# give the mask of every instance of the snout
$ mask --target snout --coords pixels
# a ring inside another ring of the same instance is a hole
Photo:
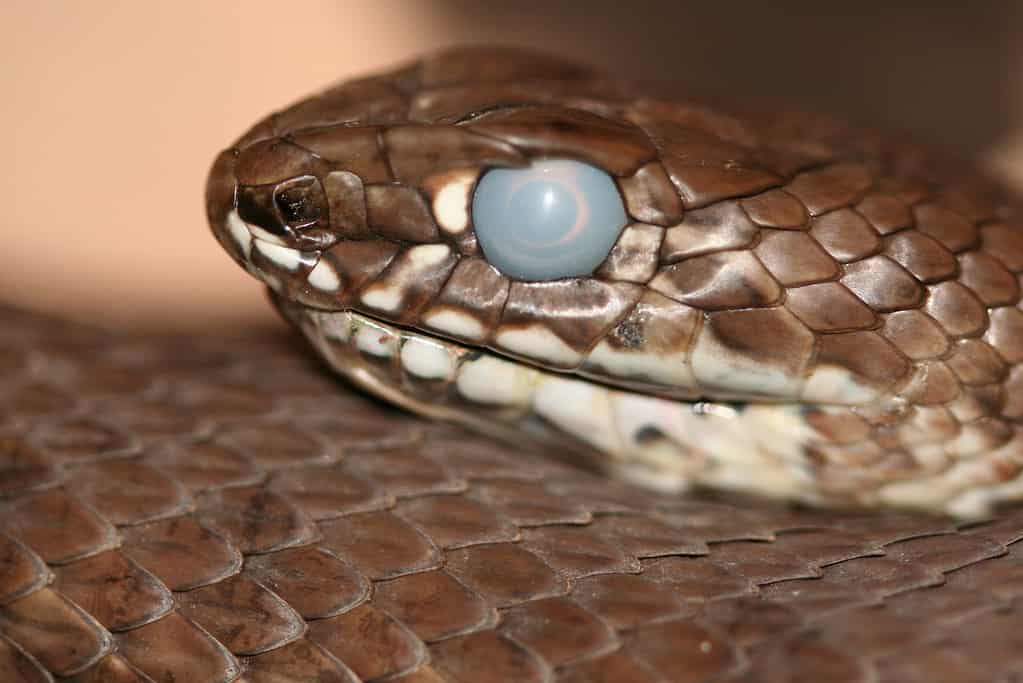
[[[247,261],[243,246],[244,242],[232,237],[229,222],[236,207],[238,183],[235,174],[235,168],[237,161],[237,149],[227,149],[219,154],[211,168],[207,179],[205,197],[207,220],[216,239],[235,261],[243,265]]]

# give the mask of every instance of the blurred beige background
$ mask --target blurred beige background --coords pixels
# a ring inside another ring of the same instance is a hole
[[[336,79],[386,67],[430,49],[457,42],[497,42],[535,46],[588,60],[628,76],[642,75],[678,90],[690,87],[789,100],[813,109],[904,132],[958,153],[983,155],[1006,176],[1023,168],[1023,3],[858,3],[853,8],[812,1],[762,3],[586,2],[353,1],[151,2],[37,2],[6,0],[0,8],[0,84],[4,89],[0,128],[6,135],[0,175],[4,196],[0,227],[0,300],[114,327],[169,329],[223,329],[274,323],[258,287],[226,258],[208,235],[201,205],[206,168],[217,151],[263,114]]]

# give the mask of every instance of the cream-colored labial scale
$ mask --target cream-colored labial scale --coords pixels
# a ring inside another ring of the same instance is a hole
[[[780,497],[816,500],[803,449],[814,435],[796,406],[746,406],[740,409],[724,404],[682,402],[641,395],[553,372],[543,371],[494,354],[469,349],[455,343],[409,332],[354,312],[321,312],[288,305],[287,310],[335,370],[382,397],[424,414],[456,421],[504,436],[514,435],[519,424],[529,420],[533,437],[562,439],[566,434],[605,455],[604,466],[638,483],[662,490],[678,490],[695,483],[751,491]],[[402,390],[403,376],[450,379],[443,393],[427,399],[406,395]],[[390,365],[371,364],[370,359],[392,358]],[[536,434],[535,423],[546,425],[546,433]],[[498,413],[511,422],[497,423]]]
[[[784,404],[738,404],[677,401],[618,389],[571,375],[542,370],[508,358],[421,333],[408,331],[353,311],[324,312],[281,301],[282,311],[294,320],[333,368],[356,384],[382,398],[430,417],[452,421],[519,443],[528,438],[566,445],[566,437],[584,450],[601,454],[600,464],[613,473],[650,488],[678,491],[694,484],[820,504],[851,503],[913,507],[971,517],[983,516],[994,502],[1018,496],[1020,483],[1004,483],[1000,469],[1012,465],[1023,451],[1023,438],[1020,434],[993,452],[959,460],[948,467],[947,443],[928,441],[913,444],[908,453],[920,464],[935,463],[916,478],[843,494],[840,500],[819,479],[810,452],[828,444],[805,417],[808,412],[842,410],[840,406]],[[827,377],[828,391],[842,393],[847,384],[838,372]],[[413,395],[405,389],[410,380],[419,381],[420,390]],[[430,380],[424,396],[422,380]]]

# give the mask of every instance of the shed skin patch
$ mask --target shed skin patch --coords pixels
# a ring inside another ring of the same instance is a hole
[[[470,225],[469,207],[471,200],[471,192],[479,174],[476,170],[467,170],[453,173],[444,179],[443,183],[435,193],[432,204],[432,208],[437,225],[442,231],[455,235],[465,232]]]

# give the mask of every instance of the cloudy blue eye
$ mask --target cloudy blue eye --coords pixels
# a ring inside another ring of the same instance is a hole
[[[526,169],[491,169],[478,182],[472,202],[473,223],[478,241],[488,261],[507,276],[520,280],[535,281],[590,274],[604,260],[626,224],[626,216],[621,197],[611,177],[603,171],[585,163],[563,159],[538,160]]]

